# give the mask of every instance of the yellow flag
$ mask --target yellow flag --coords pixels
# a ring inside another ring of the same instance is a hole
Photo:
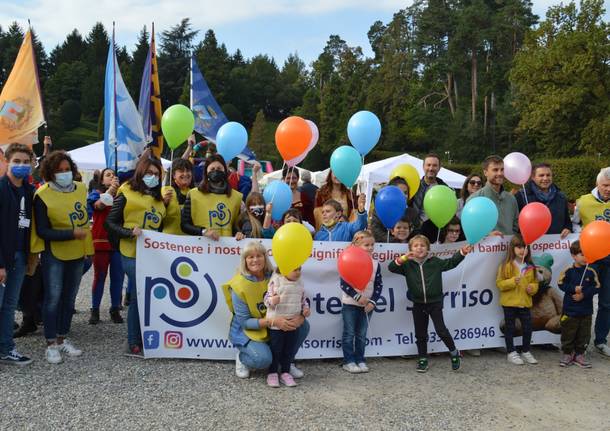
[[[26,135],[30,135],[45,123],[39,82],[31,34],[28,29],[14,65],[0,95],[0,145],[20,141]]]

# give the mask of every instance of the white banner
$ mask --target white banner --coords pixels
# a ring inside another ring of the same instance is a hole
[[[145,356],[210,359],[234,359],[235,351],[227,337],[231,315],[226,305],[221,286],[233,277],[238,268],[240,251],[250,240],[237,241],[226,237],[215,243],[203,237],[177,236],[145,231],[137,242],[137,295]],[[497,268],[506,255],[509,238],[490,237],[475,246],[475,250],[456,268],[443,274],[445,322],[460,350],[505,346],[500,326],[503,316],[495,283]],[[307,296],[311,303],[310,332],[296,358],[317,358],[342,357],[341,342],[342,326],[339,278],[336,267],[336,258],[347,243],[329,242],[315,242],[312,255],[303,266],[302,274]],[[389,262],[406,251],[406,244],[376,244],[374,258],[381,264],[384,285],[381,298],[370,322],[367,337],[366,356],[386,356],[417,354],[410,301],[406,297],[405,279],[388,271]],[[533,256],[546,252],[554,257],[552,287],[556,285],[557,276],[571,261],[568,245],[578,237],[572,234],[562,241],[558,235],[547,235],[532,245]],[[533,343],[559,343],[559,336],[544,330],[544,322],[557,316],[562,309],[551,309],[548,297],[533,307],[544,307],[544,321],[534,326]],[[429,352],[437,352],[447,350],[429,322]],[[433,245],[432,252],[442,258],[449,258],[463,243],[450,245]],[[544,295],[555,296],[555,304],[560,293],[555,286]],[[271,256],[271,240],[260,240],[268,249]]]

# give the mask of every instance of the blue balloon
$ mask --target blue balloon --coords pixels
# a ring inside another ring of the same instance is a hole
[[[292,205],[292,192],[289,186],[283,181],[276,180],[267,185],[264,190],[263,195],[266,204],[272,203],[272,219],[277,221],[281,220],[284,214]]]
[[[248,135],[244,126],[236,122],[228,122],[220,127],[217,133],[216,140],[217,150],[228,163],[235,157],[243,151],[247,144],[248,140]]]
[[[348,123],[347,130],[348,137],[351,143],[358,151],[362,156],[367,155],[378,142],[381,135],[381,124],[379,119],[374,113],[367,111],[359,111],[351,117]]]
[[[392,229],[401,218],[403,215],[407,206],[407,201],[403,192],[396,186],[389,185],[382,188],[377,194],[375,198],[375,210],[377,215],[387,229]]]
[[[470,245],[475,244],[491,232],[497,224],[498,218],[498,210],[494,202],[490,198],[479,196],[468,200],[463,209],[461,216],[461,224],[467,240]]]
[[[350,189],[356,181],[360,173],[362,166],[362,160],[360,155],[357,150],[349,146],[339,146],[332,154],[330,160],[330,166],[332,171],[339,181]]]

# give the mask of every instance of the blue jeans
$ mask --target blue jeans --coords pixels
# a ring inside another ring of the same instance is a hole
[[[357,363],[365,362],[364,355],[366,343],[366,336],[368,325],[367,316],[363,307],[356,306],[348,304],[344,304],[342,308],[343,325],[342,344],[343,355],[345,363]],[[371,314],[369,312],[369,319]]]
[[[600,265],[600,280],[601,286],[598,297],[598,309],[595,324],[595,338],[594,345],[607,344],[607,337],[610,330],[610,264],[605,263]]]
[[[141,334],[140,320],[137,297],[136,278],[136,259],[122,255],[122,261],[123,269],[128,278],[130,299],[128,311],[127,322],[128,335],[127,337],[129,346],[133,346],[135,345],[142,346],[143,344]]]
[[[269,344],[264,342],[250,341],[246,345],[237,347],[240,353],[239,356],[241,362],[249,369],[268,369],[272,362],[272,352]],[[311,329],[309,324],[306,319],[301,326],[296,330],[297,336],[296,346],[292,355],[292,362],[294,361],[294,357]]]
[[[44,335],[47,341],[51,342],[55,341],[57,337],[65,337],[69,332],[72,320],[75,302],[83,272],[84,258],[74,260],[64,261],[58,259],[53,256],[51,251],[47,250],[42,253],[41,259],[44,281],[44,290],[43,313]]]
[[[25,275],[26,267],[26,258],[24,252],[16,252],[12,268],[6,268],[7,277],[4,285],[0,284],[0,356],[5,356],[16,347],[13,340],[13,328],[15,311],[19,298],[22,283]]]

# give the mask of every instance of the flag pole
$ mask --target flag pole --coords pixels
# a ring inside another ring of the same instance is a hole
[[[116,64],[115,41],[115,22],[113,21],[112,45],[113,61],[113,100],[114,110],[113,114],[115,118],[114,125],[115,131],[114,135],[115,139],[114,145],[115,161],[115,173],[118,177],[118,144],[116,132],[116,115],[117,111],[116,94]]]

